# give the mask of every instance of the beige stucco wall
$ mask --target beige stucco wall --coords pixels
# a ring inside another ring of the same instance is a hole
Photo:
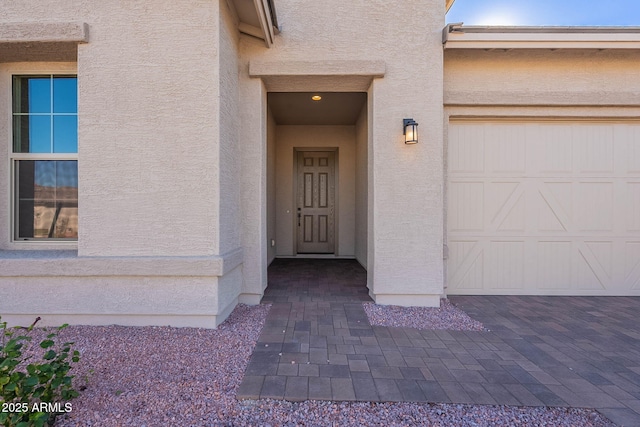
[[[359,116],[355,126],[356,153],[355,168],[355,257],[364,268],[368,269],[367,259],[368,235],[368,146],[369,142],[367,112],[368,112],[366,103]]]
[[[79,138],[80,224],[78,248],[80,256],[123,256],[212,255],[218,253],[218,186],[216,182],[218,159],[217,147],[219,106],[218,31],[219,10],[216,3],[204,0],[181,3],[165,0],[151,4],[147,2],[33,1],[20,2],[1,1],[2,22],[86,22],[89,27],[89,42],[78,46],[79,118]],[[199,76],[187,81],[184,76]]]
[[[267,206],[266,216],[267,218],[267,263],[270,264],[274,259],[276,255],[276,174],[275,170],[276,166],[276,124],[270,109],[267,110],[267,149],[266,153],[267,171],[267,188],[266,192]]]
[[[219,164],[220,172],[217,180],[219,184],[220,216],[219,231],[220,235],[219,250],[222,253],[238,248],[241,244],[241,227],[242,221],[240,201],[240,176],[241,172],[238,128],[241,122],[238,112],[238,42],[239,34],[235,23],[230,12],[226,1],[219,1],[220,7],[220,36],[218,61],[220,70],[219,74],[220,94],[219,136],[215,139],[219,150]]]
[[[353,257],[355,252],[355,169],[356,165],[355,140],[355,126],[276,126],[276,162],[275,169],[276,191],[276,205],[275,209],[276,223],[276,253],[280,256],[288,256],[295,255],[295,227],[297,203],[294,199],[295,171],[294,165],[295,149],[336,148],[337,176],[336,199],[337,251],[336,255]]]
[[[240,181],[241,186],[242,224],[242,235],[244,259],[242,293],[240,297],[241,302],[251,304],[258,304],[267,285],[267,267],[268,263],[267,250],[267,216],[266,212],[267,200],[267,139],[268,125],[266,95],[264,86],[260,80],[249,80],[247,74],[240,72],[239,96],[240,102],[239,108],[242,119],[242,125],[239,130],[239,140],[244,142],[240,145],[241,154],[242,174]],[[246,102],[247,99],[257,100],[257,102]],[[272,142],[273,135],[268,139]]]
[[[238,250],[224,257],[78,257],[76,251],[0,251],[0,315],[11,324],[29,324],[35,316],[41,316],[44,324],[74,323],[80,324],[166,325],[181,326],[215,327],[227,316],[237,301],[242,260],[242,251]]]
[[[81,277],[29,277],[11,279],[10,285],[17,290],[22,289],[22,292],[11,292],[12,306],[2,306],[2,320],[14,325],[30,325],[38,315],[42,318],[41,326],[59,325],[63,323],[80,324],[121,324],[141,326],[152,324],[159,325],[216,327],[216,316],[211,314],[211,308],[218,304],[215,284],[208,278],[201,277],[187,279],[178,289],[175,285],[176,277],[101,277],[89,279]],[[9,284],[5,280],[2,286],[4,291],[9,290]],[[68,296],[73,289],[73,297]]]
[[[241,93],[253,95],[240,97],[244,111],[252,115],[259,111],[262,123],[267,110],[260,107],[268,90],[289,91],[337,90],[371,90],[368,115],[370,120],[369,183],[369,241],[368,261],[371,293],[378,302],[386,303],[438,305],[443,288],[443,206],[442,201],[443,169],[442,145],[443,117],[442,96],[443,90],[441,29],[444,25],[444,5],[439,1],[360,2],[279,0],[277,7],[281,33],[270,50],[261,41],[242,35],[240,46]],[[368,86],[353,86],[364,79],[346,78],[335,70],[356,60],[381,60],[385,65],[384,78],[375,78]],[[260,152],[266,149],[265,137],[259,124],[249,124],[241,130],[242,140],[251,145],[251,153]],[[402,119],[412,117],[421,124],[421,143],[413,147],[404,146],[402,138]],[[267,61],[276,71],[274,76],[262,79],[248,77],[249,64]],[[258,186],[245,186],[242,200],[251,201],[248,206],[263,213],[266,205],[262,204]],[[259,161],[252,155],[242,159],[248,172],[257,175],[263,170]],[[295,61],[308,61],[320,65],[330,62],[333,75],[322,75],[318,68],[299,66]],[[257,248],[265,244],[245,231],[245,235]],[[260,263],[259,257],[246,257],[246,263]],[[400,9],[412,13],[397,13]],[[307,70],[298,75],[295,70]],[[402,47],[410,47],[410,54]],[[262,92],[262,99],[254,98]]]
[[[444,100],[446,105],[554,105],[637,105],[640,97],[640,81],[637,77],[640,51],[632,50],[617,51],[613,50],[535,50],[487,51],[479,49],[475,50],[445,50],[444,77]]]
[[[10,101],[10,74],[32,71],[77,72],[79,88],[79,232],[78,243],[37,245],[11,242],[9,215],[5,209],[0,214],[0,265],[27,272],[17,278],[0,269],[0,312],[16,320],[29,309],[54,316],[56,321],[134,324],[167,324],[214,327],[225,318],[236,303],[242,284],[241,222],[239,189],[240,161],[238,138],[237,30],[226,3],[206,0],[142,2],[106,2],[40,0],[20,2],[0,1],[1,21],[16,23],[26,28],[34,22],[86,22],[89,34],[88,42],[77,47],[77,63],[0,63],[0,96]],[[66,266],[84,279],[69,276],[61,279],[42,270],[43,265],[56,265],[58,252],[35,257],[31,249],[76,249],[64,254]],[[1,102],[0,111],[0,146],[7,159],[10,137],[9,102]],[[129,262],[137,259],[149,276],[135,278],[121,276]],[[7,160],[0,167],[0,197],[8,201],[9,177]],[[194,268],[195,261],[227,264],[227,268]],[[47,308],[30,306],[25,301],[46,295]],[[160,273],[169,258],[182,271]],[[69,50],[67,45],[58,57],[68,59]],[[36,60],[25,51],[24,60]],[[14,57],[20,58],[20,52],[13,50]],[[93,320],[84,316],[95,312]]]
[[[219,162],[220,108],[218,6],[207,1],[179,3],[166,0],[156,4],[121,2],[91,3],[89,17],[69,7],[72,17],[88,22],[91,28],[90,43],[80,46],[78,57],[79,99],[79,158],[79,180],[81,184],[79,256],[123,256],[212,255],[218,253],[220,243],[219,224]],[[47,13],[59,7],[46,7]]]

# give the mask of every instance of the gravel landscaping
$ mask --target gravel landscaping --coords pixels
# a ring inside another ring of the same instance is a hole
[[[393,327],[407,327],[419,329],[438,330],[479,331],[485,330],[484,326],[479,322],[470,318],[465,312],[455,306],[447,299],[441,299],[441,303],[439,308],[431,307],[404,307],[389,305],[377,305],[373,303],[363,303],[363,306],[371,325]]]
[[[455,426],[614,426],[608,420],[592,410],[578,409],[437,404],[332,402],[308,401],[298,403],[272,400],[238,401],[235,397],[236,390],[242,379],[244,371],[269,309],[266,305],[248,307],[240,304],[228,320],[216,330],[165,327],[73,326],[62,331],[61,338],[76,341],[75,347],[83,354],[81,360],[73,370],[76,386],[82,388],[80,396],[72,401],[73,411],[57,419],[56,426],[335,426],[409,426],[416,425]]]

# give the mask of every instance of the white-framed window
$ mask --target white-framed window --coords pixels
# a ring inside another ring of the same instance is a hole
[[[12,75],[12,146],[10,152],[12,183],[11,197],[13,217],[13,241],[77,241],[78,229],[78,155],[77,76],[62,74]]]

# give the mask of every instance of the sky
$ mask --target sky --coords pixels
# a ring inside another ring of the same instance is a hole
[[[447,23],[453,23],[462,22],[466,25],[481,25],[550,26],[640,26],[640,0],[456,0],[446,16]]]

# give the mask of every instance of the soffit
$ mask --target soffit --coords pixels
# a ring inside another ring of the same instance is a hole
[[[278,23],[273,0],[226,0],[238,25],[239,32],[264,40],[267,47],[270,47],[274,42],[274,38],[278,31]]]
[[[304,92],[315,91],[338,92],[366,92],[370,86],[373,79],[385,77],[386,65],[384,61],[376,60],[338,60],[316,61],[255,61],[251,60],[249,66],[249,76],[254,77],[260,77],[263,81],[269,92]]]
[[[366,103],[367,95],[362,92],[270,92],[267,97],[269,106],[275,121],[279,125],[355,125],[360,114]],[[310,98],[314,95],[319,95],[323,98],[316,102]]]
[[[15,62],[77,62],[77,43],[0,43],[0,63]]]
[[[443,30],[443,42],[445,49],[640,49],[640,27],[510,27],[488,26],[466,26],[459,23],[447,25]]]

